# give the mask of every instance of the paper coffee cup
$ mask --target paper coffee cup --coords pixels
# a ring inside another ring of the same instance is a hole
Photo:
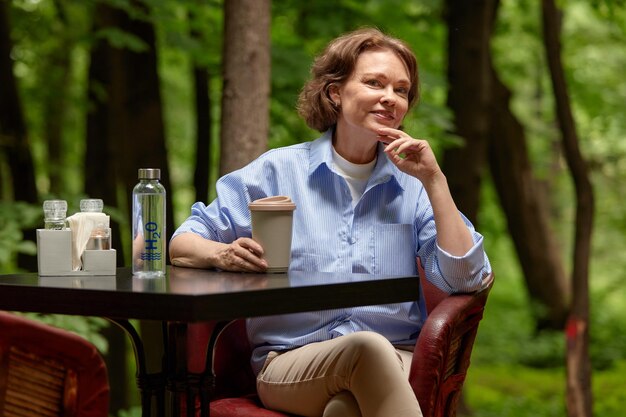
[[[291,253],[292,232],[293,218],[293,211],[296,207],[289,197],[285,196],[274,196],[256,200],[249,204],[249,208],[251,213],[252,227],[252,238],[260,244],[264,250],[264,258],[268,264],[267,272],[286,272],[289,266]]]

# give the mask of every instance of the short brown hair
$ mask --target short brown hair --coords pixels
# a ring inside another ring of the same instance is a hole
[[[330,42],[322,54],[315,59],[311,69],[311,78],[304,86],[298,98],[297,110],[310,128],[323,132],[336,124],[339,110],[334,104],[329,95],[329,87],[333,84],[342,84],[349,78],[354,70],[358,57],[365,51],[375,49],[387,49],[397,54],[406,67],[410,78],[410,87],[408,95],[409,107],[413,106],[419,97],[419,77],[416,57],[408,45],[401,40],[386,35],[376,28],[364,28],[343,35]]]

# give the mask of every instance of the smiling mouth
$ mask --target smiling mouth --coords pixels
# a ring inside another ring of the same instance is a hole
[[[373,114],[378,118],[383,119],[389,121],[393,121],[395,120],[395,116],[392,113],[384,111],[373,111],[372,114]]]

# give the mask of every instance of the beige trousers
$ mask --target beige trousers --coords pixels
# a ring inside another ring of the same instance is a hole
[[[377,333],[364,331],[342,336],[331,340],[311,344],[283,353],[271,352],[257,378],[257,389],[261,400],[266,408],[307,417],[422,417],[420,408],[408,381],[411,357],[411,352],[398,350],[385,338]]]

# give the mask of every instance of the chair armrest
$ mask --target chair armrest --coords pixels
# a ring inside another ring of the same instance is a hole
[[[493,284],[493,275],[487,279],[483,289],[477,292],[468,294],[453,294],[442,300],[428,316],[423,326],[415,346],[409,379],[422,409],[424,417],[432,417],[436,415],[448,415],[440,412],[447,408],[456,406],[470,361],[470,357],[479,322],[482,318],[488,294]]]

